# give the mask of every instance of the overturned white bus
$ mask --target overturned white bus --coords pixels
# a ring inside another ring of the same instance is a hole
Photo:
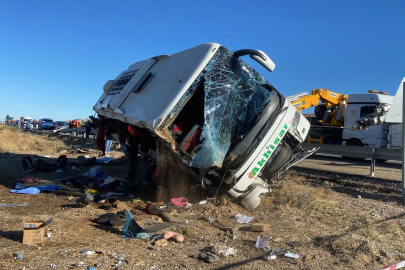
[[[94,110],[103,118],[111,122],[128,125],[134,130],[165,148],[157,152],[156,158],[167,164],[174,162],[181,164],[167,169],[188,171],[204,185],[210,182],[214,188],[226,188],[227,192],[234,197],[242,197],[242,204],[251,211],[261,203],[259,196],[269,191],[268,181],[316,150],[308,151],[300,147],[309,130],[309,122],[264,78],[239,57],[248,55],[272,72],[275,66],[271,59],[262,51],[250,50],[230,51],[221,45],[214,43],[207,43],[170,55],[157,56],[134,64],[104,85],[104,92],[95,105]],[[115,132],[122,133],[122,129],[115,124]]]

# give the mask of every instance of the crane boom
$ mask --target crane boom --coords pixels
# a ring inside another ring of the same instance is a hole
[[[314,89],[309,95],[303,96],[298,99],[291,102],[296,108],[299,111],[313,107],[316,107],[320,105],[319,102],[321,101],[324,109],[318,114],[324,116],[318,120],[322,120],[322,125],[343,125],[344,112],[346,107],[346,103],[349,96],[341,94],[325,89]]]

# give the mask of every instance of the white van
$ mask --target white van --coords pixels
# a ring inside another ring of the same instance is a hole
[[[239,58],[247,54],[271,72],[276,66],[263,51],[243,50],[232,52],[217,43],[208,43],[171,55],[160,55],[134,64],[104,85],[104,92],[93,108],[99,115],[104,117],[114,125],[125,123],[157,143],[164,141],[168,151],[175,155],[176,159],[167,159],[168,163],[179,160],[183,170],[190,170],[199,175],[202,183],[214,183],[214,187],[224,186],[233,197],[243,197],[242,204],[249,209],[255,209],[260,203],[259,195],[269,191],[269,186],[267,182],[313,152],[302,149],[299,144],[304,141],[309,129],[309,122],[265,79],[251,67]],[[157,159],[165,160],[158,155],[165,155],[163,151],[158,152]],[[117,133],[123,129],[116,128]]]

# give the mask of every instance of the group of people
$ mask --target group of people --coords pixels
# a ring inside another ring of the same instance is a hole
[[[84,127],[85,123],[85,122],[83,119],[81,123],[80,120],[69,120],[69,128],[77,128]]]
[[[31,120],[26,121],[22,120],[15,120],[13,124],[14,126],[18,126],[21,129],[41,129],[41,120],[38,120],[38,122],[35,118],[34,120],[31,121]]]

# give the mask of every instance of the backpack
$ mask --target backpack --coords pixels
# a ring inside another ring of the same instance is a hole
[[[33,168],[33,164],[32,160],[30,156],[25,155],[25,156],[22,157],[22,162],[21,160],[22,165],[22,169],[25,170],[32,170]]]

